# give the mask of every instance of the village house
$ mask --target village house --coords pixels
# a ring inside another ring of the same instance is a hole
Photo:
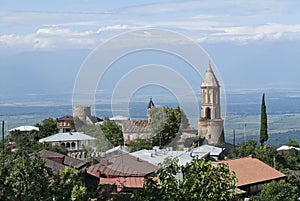
[[[146,161],[154,165],[158,165],[163,162],[166,158],[178,158],[178,164],[183,166],[190,162],[194,157],[198,157],[199,159],[203,158],[209,160],[216,160],[223,157],[222,152],[223,154],[223,148],[216,147],[209,145],[203,145],[190,150],[185,150],[181,151],[173,150],[172,147],[167,147],[163,149],[158,149],[160,148],[154,146],[152,150],[148,150],[144,149],[129,153],[132,155],[136,157],[141,158]]]
[[[233,159],[216,162],[213,162],[214,165],[217,165],[221,163],[228,164],[230,171],[235,173],[238,180],[237,183],[237,188],[245,192],[246,196],[252,195],[257,193],[261,190],[263,185],[274,180],[276,181],[281,179],[285,179],[286,175],[268,165],[256,158],[250,157],[245,157],[243,158]]]
[[[85,134],[82,132],[67,132],[65,133],[59,133],[43,138],[38,141],[41,143],[49,143],[53,145],[51,146],[63,146],[67,148],[67,150],[71,152],[81,151],[85,148],[90,147],[94,144],[92,144],[95,139],[95,138]]]
[[[39,151],[39,156],[45,160],[45,166],[53,171],[58,171],[63,170],[67,167],[69,167],[79,171],[84,172],[85,168],[89,165],[89,163],[84,161],[73,158],[56,152],[48,150],[42,149],[44,150]]]
[[[56,125],[59,130],[59,132],[67,132],[71,131],[72,128],[73,116],[62,116],[64,117],[57,118],[56,121]]]
[[[89,176],[88,178],[90,183],[95,183],[99,185],[115,187],[113,190],[114,193],[121,192],[132,192],[132,190],[139,189],[143,188],[144,180],[144,176],[153,176],[154,171],[157,170],[158,167],[142,159],[129,154],[120,154],[122,155],[117,155],[109,157],[104,158],[98,163],[87,168],[87,173]],[[96,182],[91,181],[92,178],[96,179]]]
[[[298,147],[296,147],[284,145],[282,146],[278,148],[277,147],[277,152],[280,154],[289,154],[291,150],[294,150],[298,152],[299,150],[300,152],[300,148]]]

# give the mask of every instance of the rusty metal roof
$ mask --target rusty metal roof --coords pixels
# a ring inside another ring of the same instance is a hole
[[[130,176],[140,176],[142,177],[149,174],[154,172],[158,167],[143,160],[137,157],[135,157],[129,154],[123,154],[115,156],[114,156],[102,159],[99,163],[89,167],[86,171],[93,173],[100,172],[102,176],[103,175],[106,175],[107,177],[112,176],[116,177],[117,176],[125,177]]]
[[[62,169],[63,169],[67,166],[73,167],[74,168],[78,170],[82,169],[84,167],[88,164],[87,162],[76,159],[62,154],[56,152],[43,149],[39,153],[41,157],[42,158],[46,159],[46,166],[50,168],[57,169],[57,168]],[[59,163],[53,160],[50,159],[55,157],[62,157],[63,159],[62,163]]]

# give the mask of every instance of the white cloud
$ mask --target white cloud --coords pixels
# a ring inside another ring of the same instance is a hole
[[[102,27],[98,29],[97,33],[99,33],[107,31],[123,30],[127,30],[131,28],[127,25],[122,25],[118,24],[120,25],[115,25]]]
[[[260,41],[293,40],[300,40],[300,23],[289,20],[296,19],[300,16],[294,12],[297,8],[297,4],[286,2],[279,2],[265,1],[260,3],[246,2],[241,3],[235,0],[227,1],[186,1],[159,3],[134,6],[126,8],[119,8],[110,13],[82,13],[12,12],[0,12],[1,19],[0,32],[0,47],[21,48],[25,49],[70,48],[95,48],[100,42],[126,31],[144,28],[157,28],[170,29],[184,34],[201,43],[210,43],[227,42],[241,44],[245,44]],[[292,16],[284,15],[282,12],[290,9]]]

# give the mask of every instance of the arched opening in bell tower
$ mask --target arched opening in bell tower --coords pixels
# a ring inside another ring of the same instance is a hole
[[[210,119],[211,119],[211,110],[208,106],[205,110],[205,118]]]

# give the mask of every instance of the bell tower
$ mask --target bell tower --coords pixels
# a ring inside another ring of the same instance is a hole
[[[220,86],[212,69],[210,63],[204,78],[201,85],[201,112],[200,119],[198,123],[198,135],[203,139],[205,144],[208,144],[216,146],[224,146],[225,142],[224,136],[223,121],[221,118],[220,101]]]

